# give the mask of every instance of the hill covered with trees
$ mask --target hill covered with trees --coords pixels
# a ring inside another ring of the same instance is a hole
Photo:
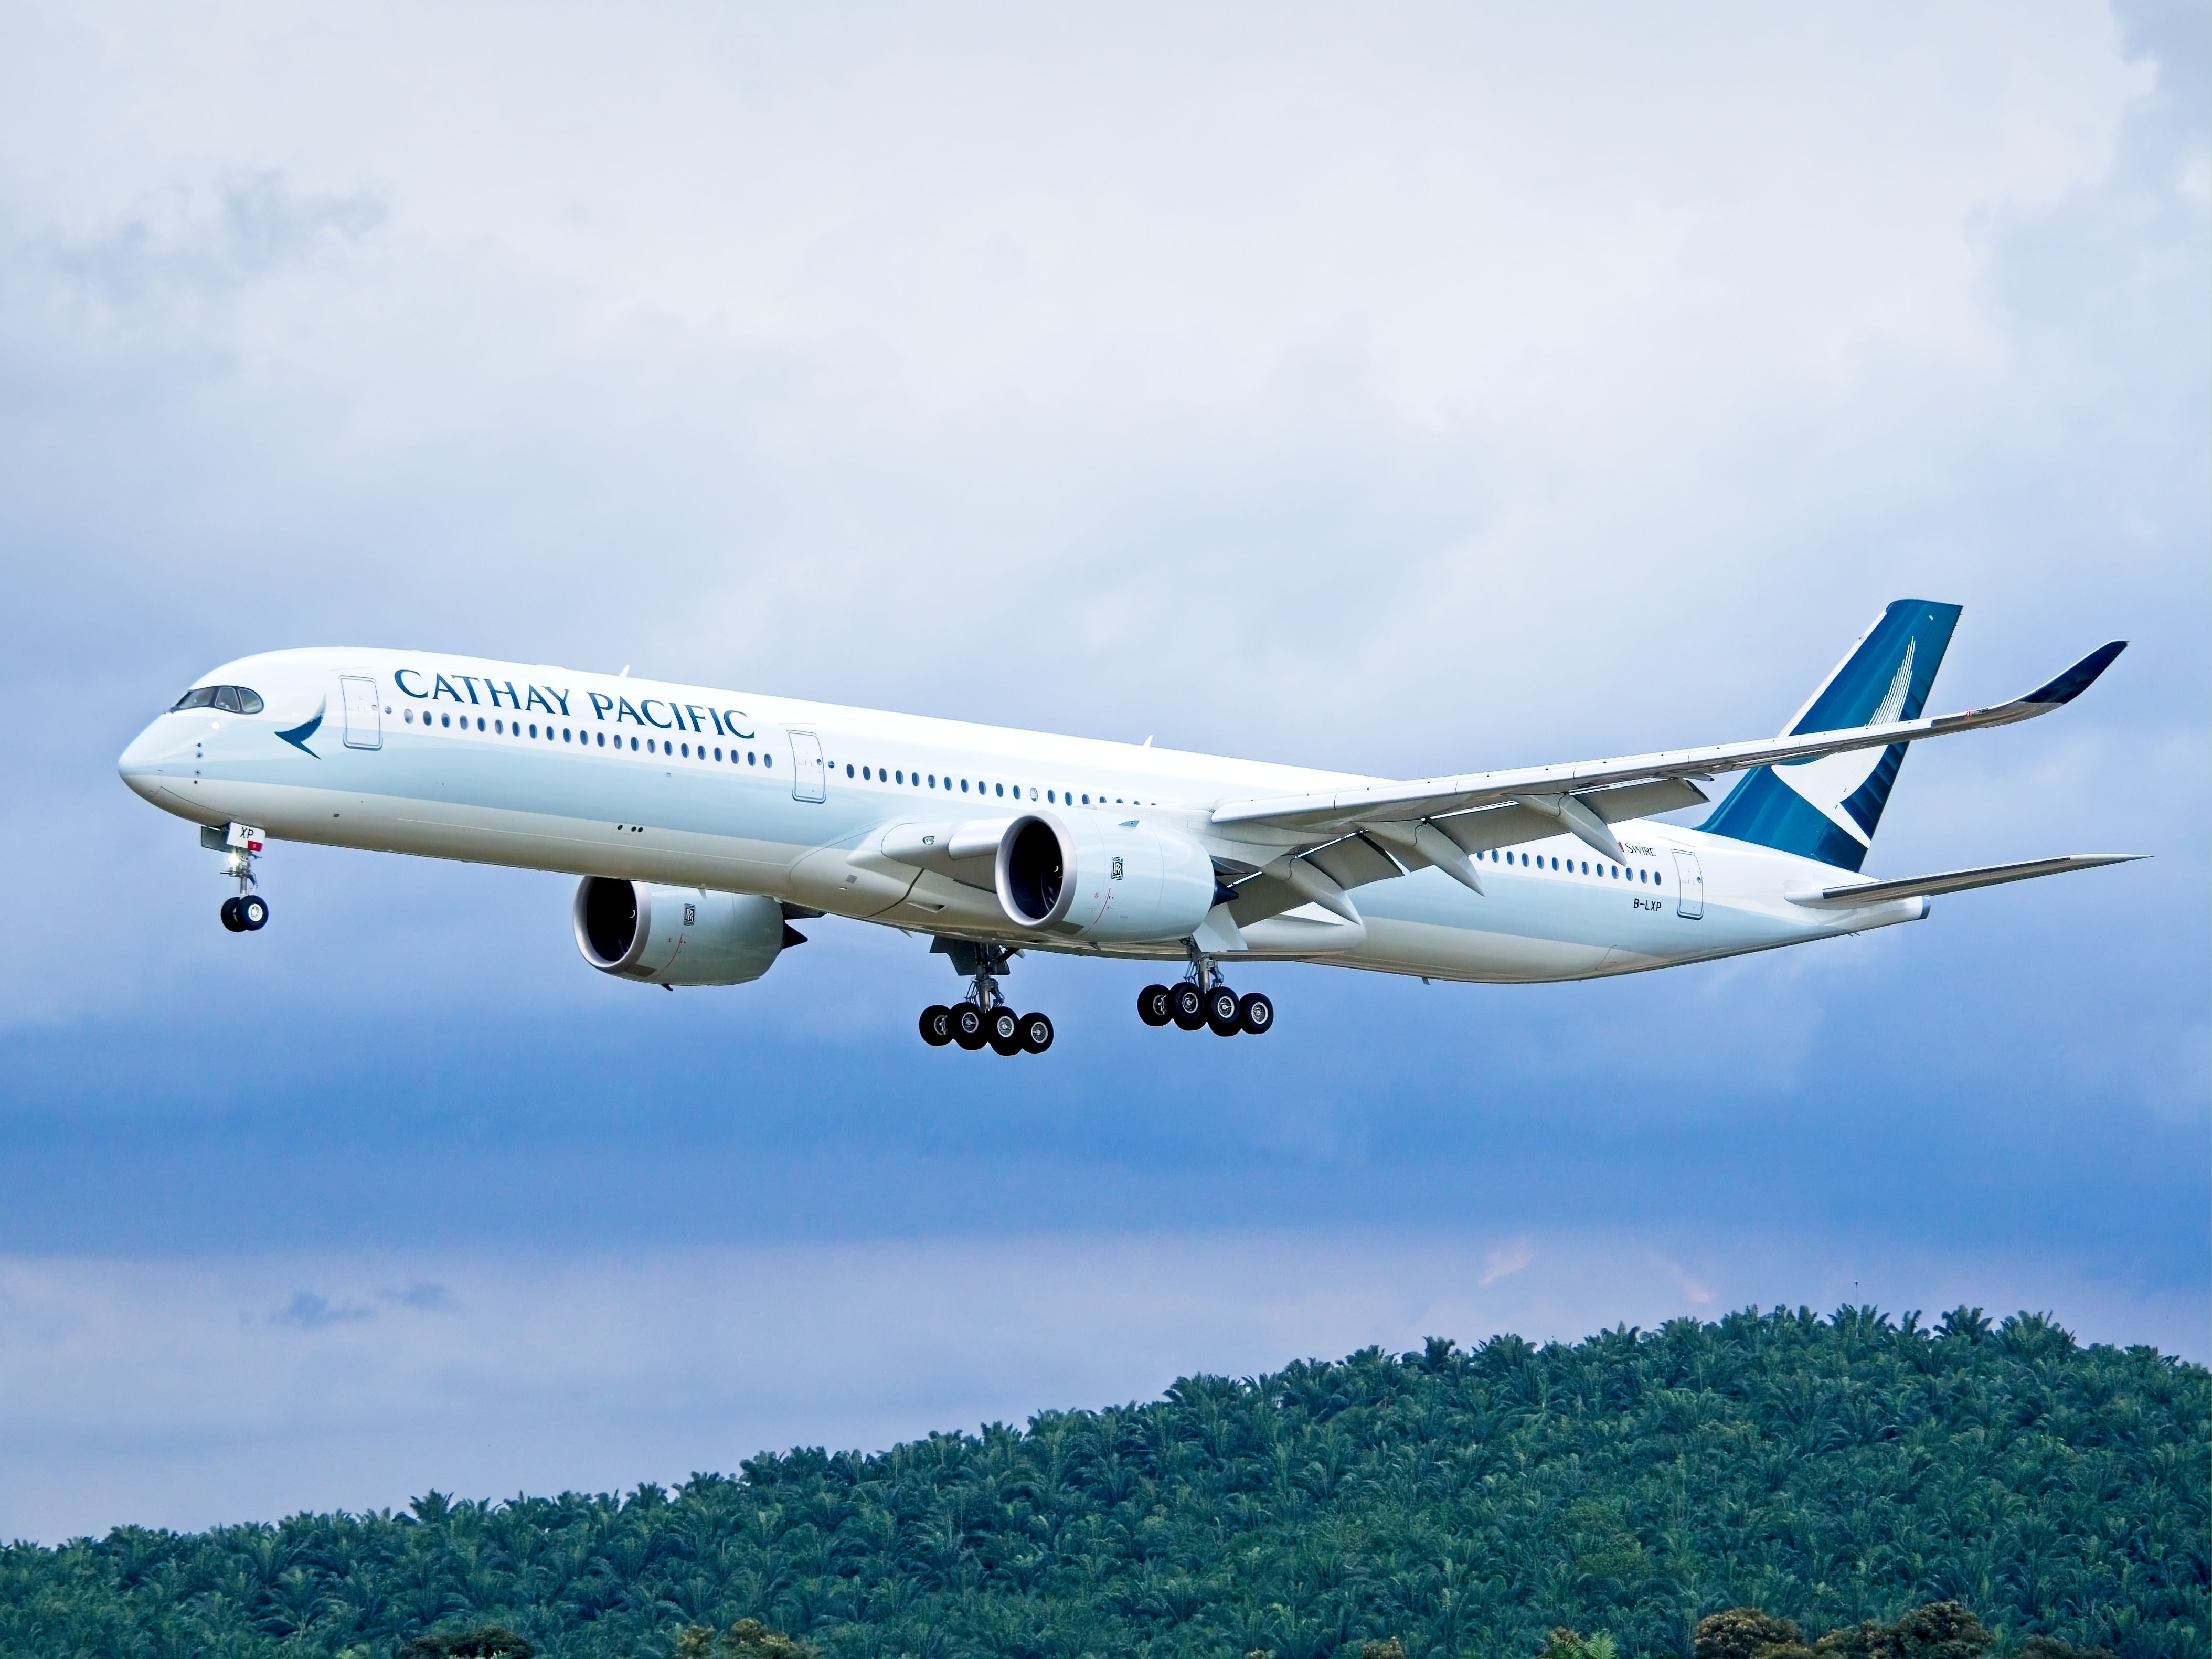
[[[1753,1311],[1537,1348],[1516,1338],[1295,1365],[1260,1379],[1188,1377],[1154,1401],[932,1437],[872,1455],[799,1449],[665,1489],[489,1504],[426,1496],[404,1513],[313,1516],[185,1535],[121,1527],[101,1540],[0,1550],[0,1656],[393,1656],[523,1651],[556,1657],[823,1654],[828,1659],[1109,1656],[1535,1659],[1698,1654],[1698,1659],[1973,1659],[1981,1651],[2063,1659],[2069,1644],[2133,1659],[2212,1659],[2212,1373],[2148,1349],[2084,1346],[2045,1318],[1957,1310],[1933,1328],[1850,1307],[1832,1315]]]

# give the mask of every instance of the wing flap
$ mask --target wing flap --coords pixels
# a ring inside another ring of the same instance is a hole
[[[1829,887],[1792,890],[1784,896],[1793,903],[1820,908],[1855,908],[1903,898],[1943,894],[2131,861],[2148,856],[2141,854],[2099,854],[2063,856],[1899,879],[1849,884]]]

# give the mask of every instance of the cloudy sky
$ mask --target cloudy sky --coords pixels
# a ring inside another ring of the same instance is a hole
[[[13,763],[0,813],[18,898],[0,1002],[0,1535],[88,1531],[671,1479],[796,1442],[858,1446],[1430,1334],[1553,1337],[1752,1304],[2048,1309],[2084,1334],[2212,1356],[2212,1031],[2206,1022],[2212,413],[2206,13],[2192,3],[1579,9],[1128,7],[1075,17],[1009,6],[145,8],[21,2],[0,9],[0,656]],[[264,867],[276,922],[250,939],[219,929],[215,860],[112,776],[128,738],[210,665],[286,644],[392,644],[558,663],[1406,776],[1751,737],[1774,731],[1884,601],[1913,595],[1966,606],[1935,702],[1959,708],[2018,692],[2107,637],[2134,648],[2063,717],[1915,754],[1869,866],[1890,875],[2062,851],[2148,851],[2149,864],[1942,901],[1925,926],[1604,985],[1481,990],[1270,968],[1278,1032],[1229,1045],[1137,1025],[1139,969],[1025,960],[1009,989],[1060,1023],[1050,1059],[1011,1066],[920,1047],[913,1017],[954,983],[920,941],[829,923],[757,986],[667,995],[597,976],[575,955],[561,878],[280,847]]]

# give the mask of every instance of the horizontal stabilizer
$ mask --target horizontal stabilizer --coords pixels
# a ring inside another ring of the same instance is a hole
[[[1853,908],[1908,897],[1938,895],[2130,861],[2149,855],[2138,854],[2098,854],[2064,856],[1905,878],[1795,890],[1785,896],[1797,904],[1837,908]]]

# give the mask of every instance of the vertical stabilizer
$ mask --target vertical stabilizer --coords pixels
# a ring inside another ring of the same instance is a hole
[[[1777,848],[1856,872],[1861,868],[1908,745],[1896,744],[1748,771],[1701,828],[1709,832]],[[1957,605],[1909,599],[1892,603],[1784,729],[1783,735],[1835,731],[1919,717],[1961,611]]]

